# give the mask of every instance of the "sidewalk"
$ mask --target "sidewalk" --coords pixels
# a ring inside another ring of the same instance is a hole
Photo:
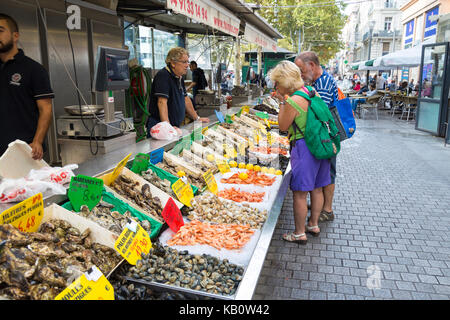
[[[293,230],[292,193],[288,191],[253,299],[450,299],[450,146],[444,147],[444,140],[414,129],[414,122],[395,119],[380,111],[378,120],[357,120],[357,132],[353,138],[343,143],[337,162],[337,174],[334,207],[336,218],[333,222],[320,223],[321,234],[318,238],[308,237],[308,245],[302,246],[281,240],[282,234]]]

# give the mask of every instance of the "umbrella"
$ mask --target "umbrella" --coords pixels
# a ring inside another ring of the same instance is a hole
[[[378,58],[373,62],[373,66],[378,68],[385,67],[390,69],[398,67],[411,67],[420,66],[421,61],[422,48],[424,44],[434,43],[433,39],[428,39],[421,44],[407,49],[396,51],[392,53],[382,56]],[[431,57],[425,57],[426,62]]]

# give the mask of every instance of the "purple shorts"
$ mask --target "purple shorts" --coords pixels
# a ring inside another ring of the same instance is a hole
[[[290,183],[290,187],[292,191],[311,191],[315,189],[329,185],[331,183],[330,170],[330,163],[329,159],[318,160],[312,155],[306,145],[305,139],[299,139],[296,143],[291,152],[291,160],[292,175]]]

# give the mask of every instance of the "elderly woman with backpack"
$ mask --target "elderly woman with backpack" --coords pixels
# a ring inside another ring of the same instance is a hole
[[[306,232],[318,237],[320,230],[318,226],[320,213],[322,209],[324,200],[322,188],[330,184],[330,163],[328,159],[339,151],[340,146],[337,128],[327,106],[312,87],[305,87],[299,69],[292,61],[282,61],[269,73],[274,86],[277,96],[281,100],[278,118],[280,131],[288,131],[291,143],[291,160],[292,174],[290,187],[293,192],[293,205],[295,230],[282,236],[282,240],[303,244],[307,243]],[[311,199],[311,215],[307,224],[306,219],[308,213],[307,202],[307,195],[309,191]]]

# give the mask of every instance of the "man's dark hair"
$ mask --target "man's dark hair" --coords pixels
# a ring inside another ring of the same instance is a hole
[[[194,60],[190,62],[190,65],[197,67],[197,65],[196,60],[195,62]]]
[[[311,61],[318,66],[320,66],[319,58],[318,57],[316,53],[312,51],[307,51],[299,54],[295,59],[295,61],[299,59],[303,61],[304,63],[311,62]]]
[[[13,32],[19,32],[19,28],[17,22],[10,16],[3,13],[0,13],[0,20],[6,20],[9,27],[12,33]]]

